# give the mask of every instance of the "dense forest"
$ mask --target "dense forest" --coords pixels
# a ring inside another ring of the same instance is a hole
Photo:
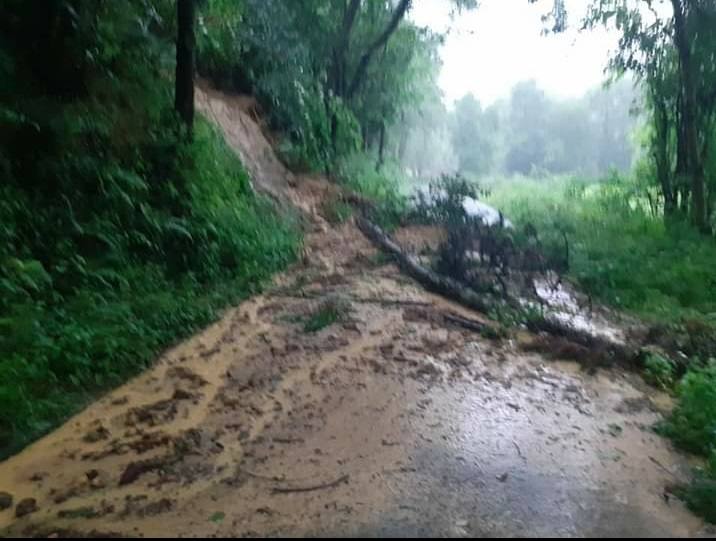
[[[712,0],[594,0],[584,21],[571,20],[564,1],[526,0],[514,9],[543,9],[545,33],[559,33],[568,25],[616,29],[621,39],[604,76],[609,82],[579,98],[559,99],[544,92],[534,80],[523,81],[495,103],[483,105],[472,93],[446,104],[439,82],[443,35],[412,22],[412,0],[44,0],[5,0],[0,7],[0,455],[9,457],[51,430],[100,395],[148,367],[161,351],[218,318],[221,310],[263,289],[272,276],[297,260],[305,230],[302,217],[253,189],[248,173],[214,125],[194,110],[194,83],[198,80],[228,93],[254,95],[273,135],[280,160],[295,174],[316,174],[370,203],[374,220],[389,231],[411,218],[411,192],[438,179],[462,181],[516,224],[530,224],[547,252],[568,252],[559,270],[593,300],[647,322],[664,347],[644,365],[646,379],[679,398],[675,413],[659,428],[679,446],[707,458],[692,487],[682,495],[693,509],[716,521],[716,121],[716,7]],[[476,0],[443,0],[454,17],[479,7]],[[332,210],[340,223],[358,211],[342,200]]]

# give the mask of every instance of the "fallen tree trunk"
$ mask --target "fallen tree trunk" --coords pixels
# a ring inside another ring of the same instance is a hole
[[[451,278],[440,275],[422,266],[416,258],[403,252],[400,247],[387,236],[379,227],[363,217],[357,217],[356,221],[359,228],[368,238],[393,257],[402,269],[421,284],[426,289],[453,299],[468,307],[484,313],[489,312],[497,306],[498,302],[494,300],[489,300]]]
[[[451,299],[469,308],[486,314],[509,308],[525,313],[524,321],[528,328],[534,332],[542,332],[561,338],[579,345],[590,352],[589,359],[591,366],[597,364],[607,366],[617,362],[632,367],[638,367],[643,348],[629,346],[575,328],[553,317],[546,316],[536,317],[528,317],[524,306],[516,299],[508,297],[498,299],[487,294],[482,295],[458,281],[439,274],[423,266],[415,257],[405,253],[382,229],[364,217],[358,216],[356,220],[357,225],[364,235],[395,259],[401,269],[427,289]]]

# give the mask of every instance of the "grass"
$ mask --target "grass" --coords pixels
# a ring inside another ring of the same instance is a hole
[[[339,199],[334,199],[325,203],[322,208],[322,213],[326,220],[332,225],[341,225],[350,219],[353,214],[353,207],[348,203]]]
[[[308,333],[316,333],[340,321],[344,320],[350,310],[350,305],[348,301],[339,297],[330,298],[325,301],[309,316],[304,325],[304,331]]]
[[[663,388],[675,390],[678,398],[677,405],[671,416],[659,426],[660,433],[671,438],[678,447],[705,457],[706,465],[695,473],[694,482],[680,495],[692,510],[709,521],[716,523],[716,360],[716,242],[711,238],[704,238],[682,223],[665,224],[662,218],[650,213],[646,198],[626,179],[615,178],[601,183],[591,183],[573,179],[555,179],[551,181],[518,180],[492,184],[490,202],[501,210],[520,227],[530,222],[536,227],[546,249],[559,249],[561,236],[565,232],[570,240],[569,276],[585,291],[601,302],[638,316],[658,330],[654,337],[660,339],[668,350],[685,352],[691,362],[679,373],[671,360],[653,354],[645,362],[645,379]]]

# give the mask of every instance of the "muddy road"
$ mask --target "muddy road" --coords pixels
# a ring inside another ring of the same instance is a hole
[[[590,376],[575,362],[556,362],[527,351],[534,337],[522,333],[509,340],[494,341],[450,323],[446,313],[480,321],[480,316],[422,290],[383,259],[351,223],[330,228],[320,216],[320,204],[336,190],[321,179],[300,178],[278,188],[313,217],[302,262],[277,278],[269,290],[231,310],[216,325],[165,353],[153,368],[107,396],[22,453],[0,465],[0,492],[8,492],[27,514],[17,519],[16,505],[0,513],[0,530],[7,535],[99,536],[456,536],[694,536],[708,534],[704,525],[671,496],[669,488],[687,479],[690,462],[650,429],[670,406],[669,398],[646,386],[637,376],[609,369]],[[340,302],[343,318],[318,332],[305,332],[305,321],[323,305]],[[423,233],[407,230],[398,236],[405,242]]]

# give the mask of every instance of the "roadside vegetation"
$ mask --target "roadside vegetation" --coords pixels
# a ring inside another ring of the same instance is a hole
[[[291,217],[278,216],[269,202],[251,192],[244,168],[214,129],[199,118],[190,141],[173,110],[171,81],[160,70],[172,53],[173,5],[167,2],[163,13],[146,3],[82,2],[47,2],[40,5],[11,1],[1,8],[5,29],[0,40],[0,70],[3,83],[0,106],[0,170],[3,176],[0,195],[0,457],[8,456],[61,422],[106,389],[116,386],[149,364],[165,348],[215,319],[223,307],[260,289],[262,283],[294,258],[300,235]],[[65,28],[67,33],[32,30],[38,22]]]
[[[678,220],[665,221],[659,211],[650,205],[651,188],[628,176],[614,175],[600,182],[572,178],[534,179],[523,178],[492,183],[489,201],[517,223],[532,223],[540,233],[544,243],[560,249],[563,233],[569,238],[569,278],[596,301],[639,318],[650,326],[650,340],[659,345],[672,356],[653,355],[645,361],[645,378],[653,384],[676,394],[679,404],[671,417],[659,429],[684,450],[704,456],[706,464],[691,488],[684,491],[684,498],[692,508],[713,522],[716,518],[716,341],[716,243],[696,231],[688,224]]]

